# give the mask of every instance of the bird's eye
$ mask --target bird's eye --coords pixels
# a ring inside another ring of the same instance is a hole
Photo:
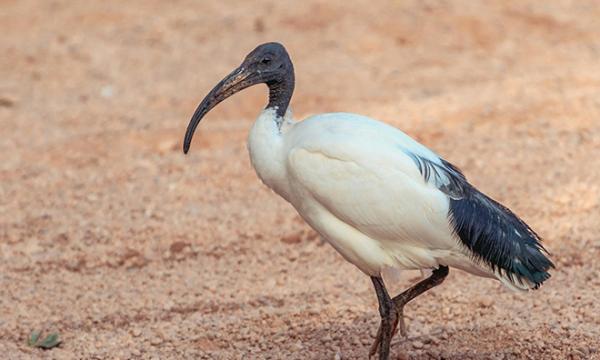
[[[263,64],[267,65],[271,63],[271,59],[267,57],[266,57],[262,59],[261,62]]]

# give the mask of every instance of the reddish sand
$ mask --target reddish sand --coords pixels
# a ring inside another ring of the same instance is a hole
[[[538,291],[517,295],[498,282],[451,270],[448,281],[407,306],[408,339],[395,338],[392,357],[406,359],[600,359],[600,5],[594,1],[496,1],[308,2],[80,1],[0,0],[0,273],[0,357],[8,359],[256,359],[365,359],[379,321],[375,295],[368,278],[347,262],[303,223],[293,209],[261,184],[249,163],[244,142],[252,122],[266,101],[264,87],[252,88],[220,105],[201,124],[189,156],[181,154],[181,139],[192,111],[207,91],[260,42],[279,40],[287,46],[295,63],[298,83],[292,105],[298,119],[317,112],[346,111],[364,114],[397,126],[463,169],[473,184],[513,209],[543,236],[557,266],[551,279]],[[32,330],[58,331],[63,341],[59,348],[46,351],[27,347],[26,339]],[[410,271],[391,287],[397,293],[419,275]]]

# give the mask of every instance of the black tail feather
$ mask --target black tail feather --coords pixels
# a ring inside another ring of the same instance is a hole
[[[522,220],[509,209],[479,191],[470,184],[459,169],[447,161],[440,159],[441,163],[437,163],[431,160],[409,152],[408,155],[412,158],[425,181],[434,185],[449,197],[450,205],[449,217],[456,233],[465,247],[469,250],[476,261],[483,262],[494,272],[504,279],[508,280],[519,288],[525,289],[538,287],[551,276],[547,271],[554,266],[547,256],[547,252],[542,245],[540,237]]]
[[[493,271],[506,274],[513,283],[523,285],[525,279],[531,283],[535,289],[551,276],[547,271],[554,266],[547,256],[547,252],[542,245],[540,237],[522,220],[509,209],[469,185],[465,190],[463,198],[459,199],[450,199],[450,216],[456,232],[462,242],[473,254],[475,258],[486,263]]]

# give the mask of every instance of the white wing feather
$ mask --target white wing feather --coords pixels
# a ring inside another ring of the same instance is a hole
[[[288,135],[290,139],[287,162],[287,169],[292,193],[290,202],[310,215],[309,207],[320,206],[335,218],[376,242],[385,252],[393,257],[398,267],[407,268],[436,267],[440,264],[453,263],[452,258],[463,254],[451,228],[448,218],[449,199],[433,181],[440,181],[433,178],[428,182],[424,179],[410,154],[415,154],[437,164],[440,159],[432,152],[395,128],[373,121],[368,118],[351,114],[324,114],[298,123]],[[339,251],[344,239],[334,239],[340,234],[328,235],[328,228],[321,223],[321,232]]]

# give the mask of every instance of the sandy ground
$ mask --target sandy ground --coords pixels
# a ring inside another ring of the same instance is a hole
[[[298,119],[317,112],[346,111],[369,115],[399,127],[463,169],[474,184],[513,209],[543,236],[558,269],[540,291],[516,295],[495,282],[452,270],[447,282],[406,307],[410,338],[394,340],[394,359],[600,359],[600,3],[592,1],[476,1],[319,2],[72,1],[0,0],[0,357],[8,359],[257,359],[365,359],[379,321],[376,300],[369,279],[345,261],[302,222],[293,209],[261,184],[249,164],[244,142],[251,123],[265,103],[265,88],[256,87],[227,101],[212,112],[198,130],[190,156],[180,152],[182,136],[190,116],[205,93],[259,43],[277,39],[287,46],[296,65],[297,88],[292,104]],[[24,343],[33,329],[59,332],[64,343],[49,352],[30,348]],[[419,275],[410,271],[391,287],[398,292]]]

